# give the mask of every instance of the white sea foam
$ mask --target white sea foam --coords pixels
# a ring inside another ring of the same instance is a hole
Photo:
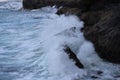
[[[22,9],[22,4],[21,0],[0,0],[0,2],[4,2],[6,3],[2,3],[4,4],[0,6],[0,8],[5,9],[14,10],[18,10]]]
[[[64,74],[64,79],[62,80],[67,80],[69,75],[73,76],[74,74],[75,73],[79,75],[79,76],[83,75],[85,75],[85,71],[82,70],[75,66],[74,62],[73,61],[69,59],[68,55],[65,53],[63,49],[65,45],[70,45],[71,43],[71,45],[75,43],[80,42],[79,40],[80,36],[79,38],[80,35],[83,37],[82,33],[79,31],[82,26],[83,28],[83,22],[80,22],[76,16],[66,16],[66,17],[63,15],[59,16],[55,16],[52,20],[48,20],[47,19],[46,24],[48,24],[43,26],[43,32],[42,30],[41,35],[42,41],[41,41],[43,48],[45,54],[46,52],[46,59],[45,57],[46,65],[47,67],[49,72],[54,75],[61,75],[63,76]],[[69,77],[69,80],[71,78],[73,77]],[[66,74],[67,78],[65,76]],[[73,31],[72,29],[73,27]],[[79,33],[81,34],[77,34]],[[80,74],[81,72],[81,75]],[[52,78],[53,80],[53,77]]]
[[[28,11],[18,11],[21,13],[16,14],[15,12],[9,15],[2,18],[5,22],[4,24],[4,22],[0,24],[1,28],[0,29],[0,40],[4,42],[0,44],[0,65],[5,66],[4,69],[0,67],[0,71],[6,72],[6,73],[14,76],[16,76],[9,79],[14,80],[94,80],[90,77],[93,75],[101,77],[95,80],[101,80],[99,79],[105,80],[109,79],[114,80],[113,75],[118,74],[119,74],[120,70],[119,65],[116,65],[105,62],[100,59],[96,53],[94,49],[94,45],[90,42],[86,40],[85,39],[82,32],[80,30],[84,25],[84,23],[75,16],[74,15],[68,16],[63,15],[59,16],[54,13],[58,10],[53,7],[43,7],[45,8]],[[68,45],[71,49],[76,55],[82,64],[84,65],[85,69],[80,69],[75,65],[73,60],[70,60],[67,54],[63,50],[65,45]],[[12,1],[11,3],[6,3],[4,6],[5,9],[15,10],[19,10],[21,7],[21,3]],[[98,76],[97,71],[101,70],[104,74]],[[3,19],[11,19],[7,21],[10,23],[9,24]],[[1,80],[6,80],[8,79],[4,78],[0,77]]]
[[[94,47],[92,43],[84,39],[83,33],[81,31],[80,33],[80,28],[84,27],[83,26],[83,22],[79,20],[76,16],[66,16],[64,15],[58,16],[55,14],[47,14],[48,18],[43,20],[44,25],[39,25],[36,27],[41,27],[40,37],[41,39],[40,41],[44,55],[44,60],[43,65],[46,66],[46,70],[48,71],[49,76],[48,78],[42,77],[39,79],[44,80],[67,80],[86,79],[88,79],[84,77],[89,75],[87,74],[96,75],[97,75],[96,72],[100,70],[102,70],[105,76],[104,76],[100,78],[107,79],[111,79],[114,77],[111,77],[111,72],[109,71],[105,71],[106,68],[103,67],[107,66],[109,70],[112,68],[108,67],[111,65],[105,63],[99,58],[94,49]],[[68,56],[64,51],[63,49],[65,45],[68,45],[75,53],[81,62],[85,67],[87,69],[79,69],[76,65],[75,67],[74,61],[70,60]],[[39,59],[38,62],[36,63],[39,63]],[[34,74],[33,74],[31,75],[36,75]],[[31,77],[32,78],[35,76]],[[88,73],[87,71],[88,69]],[[95,74],[94,72],[95,71]]]

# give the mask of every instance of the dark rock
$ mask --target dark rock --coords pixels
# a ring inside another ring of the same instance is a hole
[[[94,75],[92,76],[91,77],[91,78],[96,79],[100,77]]]
[[[23,0],[23,8],[28,9],[35,9],[47,6],[51,6],[53,1],[55,0]]]
[[[61,15],[61,14],[70,15],[77,15],[78,16],[79,15],[80,17],[81,11],[81,10],[77,8],[64,7],[60,9],[59,9],[56,14]]]
[[[112,9],[112,10],[104,12],[101,16],[101,19],[95,24],[93,25],[95,26],[90,27],[84,31],[86,39],[91,40],[89,41],[93,42],[94,46],[95,46],[95,50],[97,51],[99,56],[102,58],[111,62],[118,63],[120,63],[120,14],[119,16],[120,12],[120,6],[117,7]]]
[[[81,0],[23,0],[23,7],[26,9],[35,9],[47,6],[51,6],[55,5],[59,7],[61,6],[74,7],[78,7],[79,5],[79,1]]]
[[[102,71],[97,71],[97,74],[100,75],[104,72]]]
[[[85,26],[92,26],[99,21],[100,17],[100,12],[91,11],[87,12],[82,13],[81,17],[80,15],[80,19],[84,21],[85,22]]]
[[[113,77],[115,78],[120,78],[120,75],[116,75],[116,76]]]
[[[23,8],[28,9],[34,9],[38,8],[38,5],[37,4],[39,3],[38,0],[23,0]],[[40,6],[39,4],[39,8],[41,6],[42,8],[42,3],[43,3],[42,1]]]
[[[120,3],[120,0],[81,0],[79,6],[81,7],[78,7],[83,9],[83,12],[90,11],[95,11],[102,10],[107,7],[106,6],[106,5],[113,4],[115,4]]]
[[[84,67],[75,54],[68,46],[65,46],[64,51],[68,54],[70,59],[72,59],[75,63],[75,65],[79,68],[84,68]]]
[[[103,9],[104,8],[106,4],[115,3],[116,3],[120,2],[120,0],[23,0],[23,7],[26,9],[35,9],[47,6],[51,6],[55,5],[59,7],[59,6],[68,7],[75,8],[79,8],[83,10],[84,11],[92,10],[92,9],[94,10],[98,10],[102,8]]]

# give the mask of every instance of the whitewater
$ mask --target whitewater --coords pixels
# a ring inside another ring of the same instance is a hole
[[[51,7],[45,7],[40,9],[30,10],[25,10],[22,8],[22,4],[21,0],[0,0],[0,80],[120,80],[120,65],[110,63],[102,60],[96,53],[94,49],[94,45],[90,42],[85,39],[82,32],[79,30],[84,27],[84,22],[77,18],[77,16],[73,15],[68,16],[62,15],[59,16],[55,14],[57,10],[55,6]],[[64,49],[66,45],[70,47],[72,51],[73,51],[84,66],[86,68],[82,69],[78,68],[73,60],[69,59],[69,56],[65,53]]]

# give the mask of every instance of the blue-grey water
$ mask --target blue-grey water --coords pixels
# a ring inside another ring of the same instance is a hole
[[[79,31],[83,26],[83,22],[78,20],[76,16],[69,16],[67,17],[63,15],[61,16],[56,15],[55,13],[57,9],[53,7],[46,7],[41,9],[33,10],[24,10],[22,7],[21,1],[17,0],[3,2],[0,1],[0,80],[120,80],[120,65],[113,64],[106,62],[105,62],[98,57],[95,53],[94,49],[93,44],[88,41],[84,39],[83,33]],[[85,67],[85,69],[78,69],[68,57],[64,51],[62,51],[63,46],[67,44],[68,45],[69,45],[76,54]],[[104,73],[100,75],[98,74],[97,74],[97,71],[101,71]],[[95,79],[90,76],[92,76],[99,77]]]
[[[36,54],[38,55],[36,56],[39,57],[40,57],[42,53],[40,54],[38,54],[37,53],[37,51],[39,51],[40,42],[38,36],[39,38],[39,33],[41,29],[38,27],[36,27],[36,25],[41,24],[40,21],[41,20],[40,18],[36,19],[34,19],[30,16],[38,13],[38,12],[31,13],[26,11],[13,11],[5,9],[0,9],[0,80],[12,80],[19,76],[20,76],[19,73],[23,73],[26,74],[26,71],[31,71],[31,73],[33,69],[30,68],[32,67],[25,67],[26,64],[29,63],[28,66],[34,59],[35,61],[35,57],[32,61],[31,59],[28,63],[25,59],[29,59],[29,54]],[[24,58],[25,54],[28,58]],[[41,69],[42,69],[42,66],[38,68]],[[31,47],[33,49],[28,49]],[[34,68],[37,68],[37,64],[36,67]]]
[[[37,26],[38,25],[44,25],[45,21],[44,23],[43,21],[48,18],[44,16],[41,16],[41,14],[45,13],[47,14],[49,12],[45,12],[41,13],[41,11],[39,10],[34,11],[16,10],[11,9],[11,7],[9,8],[3,7],[5,8],[0,8],[0,80],[15,80],[21,78],[22,78],[27,75],[33,74],[35,73],[37,77],[44,76],[44,73],[42,76],[42,71],[43,72],[45,73],[44,68],[44,66],[40,65],[40,62],[42,62],[41,57],[43,57],[45,56],[42,56],[41,43],[40,45],[41,38],[40,40],[41,27]],[[1,6],[8,4],[9,3],[1,3],[0,2]],[[46,72],[45,77],[47,74]],[[39,75],[40,73],[41,75]],[[33,80],[32,78],[31,80]],[[40,76],[37,76],[38,75]]]

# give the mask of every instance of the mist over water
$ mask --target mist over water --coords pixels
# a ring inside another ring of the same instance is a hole
[[[99,78],[94,80],[119,80],[119,78],[114,78],[115,75],[119,76],[120,72],[120,66],[106,62],[102,60],[97,56],[92,43],[86,40],[85,39],[82,32],[80,32],[80,28],[84,27],[84,23],[75,16],[71,15],[72,16],[67,16],[63,15],[59,16],[54,13],[58,10],[56,8],[52,7],[45,7],[41,9],[32,10],[28,11],[22,9],[22,4],[20,0],[15,0],[7,1],[0,0],[0,80],[92,80],[94,79],[90,77],[92,76],[96,76]],[[73,61],[69,59],[68,55],[63,50],[65,45],[68,45],[76,54],[79,59],[85,67],[85,69],[80,69],[76,66],[75,66]],[[98,76],[97,72],[102,70],[103,74],[99,75]]]

